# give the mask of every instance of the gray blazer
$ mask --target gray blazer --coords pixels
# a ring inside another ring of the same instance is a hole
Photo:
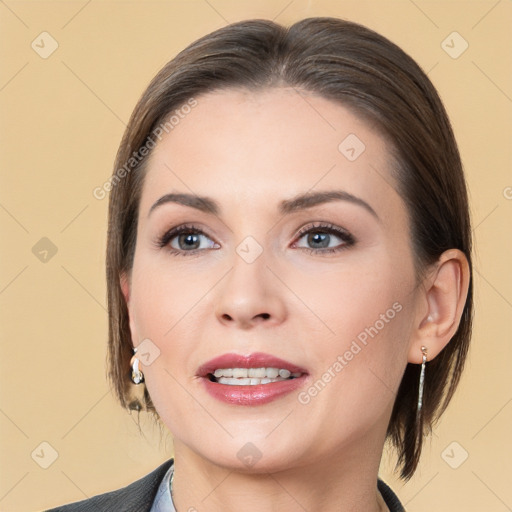
[[[47,512],[149,512],[151,508],[160,484],[165,474],[175,460],[170,459],[149,474],[135,482],[121,489],[103,494],[78,502],[62,506],[45,511]],[[391,489],[386,483],[379,479],[377,483],[378,488],[391,512],[404,512],[405,510],[397,497]]]
[[[133,483],[121,489],[103,494],[84,500],[50,509],[45,512],[149,512],[151,508],[159,486],[165,474],[174,461],[170,459],[153,471],[147,475]]]

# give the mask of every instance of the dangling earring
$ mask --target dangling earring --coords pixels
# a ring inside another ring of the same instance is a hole
[[[423,400],[423,395],[425,375],[425,371],[427,359],[427,347],[423,346],[421,347],[422,355],[422,362],[420,374],[419,387],[418,397],[417,412],[417,417],[419,418],[421,412]]]
[[[132,357],[130,362],[131,370],[131,379],[133,383],[137,385],[143,382],[144,382],[144,376],[142,372],[139,368],[139,364],[140,362],[138,358],[136,356],[137,348],[133,348],[134,355]]]

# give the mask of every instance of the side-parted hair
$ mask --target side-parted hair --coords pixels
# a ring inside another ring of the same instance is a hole
[[[351,109],[359,117],[370,122],[387,139],[394,164],[392,171],[398,185],[398,190],[407,207],[418,278],[448,249],[457,248],[466,255],[471,272],[471,232],[467,191],[460,157],[448,116],[432,83],[412,58],[392,42],[364,26],[339,19],[323,17],[304,19],[287,28],[268,20],[250,20],[231,24],[197,40],[166,64],[151,82],[136,105],[119,148],[111,181],[106,265],[109,321],[108,373],[114,391],[122,406],[131,409],[145,409],[157,414],[146,388],[142,399],[134,401],[130,372],[132,345],[127,307],[120,285],[120,275],[129,275],[132,266],[136,241],[138,211],[147,160],[162,128],[168,131],[172,126],[172,115],[188,109],[206,93],[227,88],[267,89],[274,87],[291,87],[317,94]],[[387,432],[387,438],[397,448],[400,476],[406,481],[412,476],[418,464],[424,438],[447,407],[460,380],[471,336],[473,299],[471,278],[460,325],[452,339],[436,358],[428,362],[422,412],[418,422],[416,416],[420,366],[408,363],[399,388]]]

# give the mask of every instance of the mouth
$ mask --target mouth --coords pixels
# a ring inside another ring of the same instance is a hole
[[[287,361],[268,354],[260,353],[254,353],[247,356],[236,354],[225,354],[210,361],[201,366],[197,373],[209,394],[218,400],[235,405],[258,405],[267,403],[285,395],[304,385],[309,374],[305,369]]]
[[[286,368],[268,367],[261,367],[257,368],[222,368],[216,369],[213,373],[209,373],[206,377],[212,382],[216,382],[220,384],[231,385],[246,386],[263,385],[298,378],[304,375],[300,372],[292,372]]]

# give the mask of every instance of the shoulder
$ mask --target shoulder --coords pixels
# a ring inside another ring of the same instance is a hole
[[[57,507],[46,511],[47,512],[110,512],[114,510],[120,512],[149,512],[161,481],[167,471],[173,465],[173,459],[170,459],[150,473],[133,483],[121,489],[92,497],[85,500]]]

